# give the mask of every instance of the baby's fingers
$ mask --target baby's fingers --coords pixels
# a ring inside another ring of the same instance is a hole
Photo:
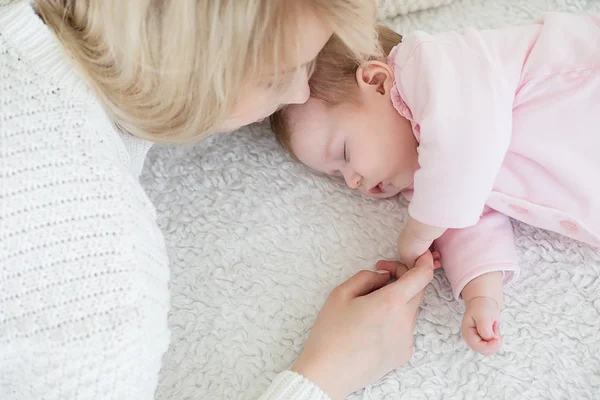
[[[467,328],[467,331],[463,331],[463,337],[465,341],[473,351],[488,356],[494,354],[502,345],[503,340],[502,337],[495,338],[489,341],[483,340],[479,335],[475,327]]]
[[[441,267],[441,256],[439,252],[438,251],[434,251],[432,254],[434,262],[434,266],[436,269]]]
[[[496,335],[493,328],[497,326],[497,322],[487,316],[482,317],[474,317],[478,334],[482,339],[486,341],[490,341],[494,339]]]
[[[500,329],[498,321],[495,321],[492,328],[494,333],[494,338],[501,338]]]

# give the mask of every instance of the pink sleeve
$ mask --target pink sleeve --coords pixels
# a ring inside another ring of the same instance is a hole
[[[408,109],[420,145],[418,149],[420,169],[416,172],[414,180],[414,197],[409,207],[410,216],[423,223],[444,228],[462,228],[476,224],[482,212],[510,142],[512,125],[512,107],[514,91],[508,81],[503,81],[503,76],[493,57],[487,54],[483,41],[475,31],[468,31],[464,34],[450,33],[439,36],[416,34],[417,38],[400,45],[392,61],[397,86],[392,91],[392,102],[402,114],[401,108]]]
[[[494,210],[487,209],[476,225],[471,227],[447,230],[435,243],[435,248],[440,252],[443,267],[451,284],[454,295],[458,300],[464,287],[473,279],[485,273],[499,271],[503,271],[505,287],[509,286],[519,275],[519,267],[513,239],[512,227],[508,217]]]

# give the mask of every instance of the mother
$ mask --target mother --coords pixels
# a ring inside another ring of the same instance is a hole
[[[211,133],[232,130],[270,115],[278,106],[307,101],[309,71],[317,55],[332,34],[342,38],[359,60],[377,51],[372,0],[38,0],[33,7],[29,1],[0,0],[0,264],[0,398],[57,398],[152,399],[162,356],[168,345],[168,264],[163,238],[155,223],[155,212],[137,180],[151,142],[179,142],[203,138]],[[384,287],[391,275],[400,276],[405,271],[396,263],[381,263],[380,273],[364,270],[334,290],[320,314],[305,347],[291,371],[280,373],[263,398],[314,399],[341,398],[373,381],[410,358],[415,317],[423,289],[432,277],[432,267],[424,265],[409,272],[396,283]]]

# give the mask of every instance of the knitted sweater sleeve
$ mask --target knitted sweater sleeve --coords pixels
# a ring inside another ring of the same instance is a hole
[[[329,396],[327,395],[319,388],[311,382],[300,375],[291,371],[285,371],[278,374],[265,393],[261,396],[259,400],[330,400]]]
[[[169,305],[168,282],[169,273],[164,242],[155,222],[152,207],[129,170],[116,159],[111,137],[99,135],[94,127],[103,125],[83,122],[75,116],[89,112],[73,100],[64,115],[39,114],[28,106],[6,107],[2,114],[0,169],[0,359],[0,398],[37,399],[153,399],[162,357],[168,346],[167,310]],[[16,90],[10,101],[23,102]],[[25,87],[28,83],[12,81],[14,86]]]

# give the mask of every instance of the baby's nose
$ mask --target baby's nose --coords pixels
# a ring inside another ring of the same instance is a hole
[[[352,189],[356,189],[360,187],[363,179],[361,175],[355,172],[352,172],[346,179],[347,186]]]

